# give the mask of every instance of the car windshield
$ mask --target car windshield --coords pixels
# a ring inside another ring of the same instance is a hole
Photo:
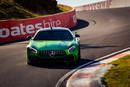
[[[67,30],[48,30],[46,31],[42,31],[38,32],[34,38],[34,40],[73,40],[73,37],[71,33]]]

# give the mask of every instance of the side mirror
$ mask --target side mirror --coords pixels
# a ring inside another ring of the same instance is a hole
[[[79,33],[78,35],[76,31],[75,33],[75,37],[80,37]]]
[[[80,37],[80,35],[78,34],[76,34],[75,37]]]
[[[33,37],[31,36],[29,36],[25,39],[29,40]]]

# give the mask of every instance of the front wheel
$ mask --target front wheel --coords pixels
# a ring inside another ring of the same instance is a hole
[[[35,61],[30,58],[27,58],[27,64],[30,65],[35,65],[36,64]]]
[[[32,65],[32,63],[30,59],[28,57],[27,62],[27,64],[30,65]]]

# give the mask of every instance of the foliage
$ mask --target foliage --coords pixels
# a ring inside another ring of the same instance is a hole
[[[18,19],[29,18],[41,16],[52,14],[54,14],[59,12],[66,11],[63,9],[59,9],[59,6],[58,8],[56,0],[0,0],[0,20],[9,19]]]
[[[116,66],[109,70],[105,77],[105,82],[106,82],[108,87],[130,87],[130,55],[128,56],[126,56],[116,61],[112,62],[112,64],[116,65]]]

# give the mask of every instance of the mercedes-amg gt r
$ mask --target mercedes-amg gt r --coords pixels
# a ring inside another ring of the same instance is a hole
[[[34,36],[34,37],[31,38],[29,43],[27,47],[27,64],[31,64],[31,65],[35,63],[46,62],[50,62],[52,61],[57,62],[55,61],[60,62],[75,62],[75,63],[79,62],[80,58],[80,44],[79,40],[80,41],[79,37],[80,37],[77,33],[73,34],[70,30],[71,29],[60,27],[55,27],[51,28],[46,28],[38,30]]]

